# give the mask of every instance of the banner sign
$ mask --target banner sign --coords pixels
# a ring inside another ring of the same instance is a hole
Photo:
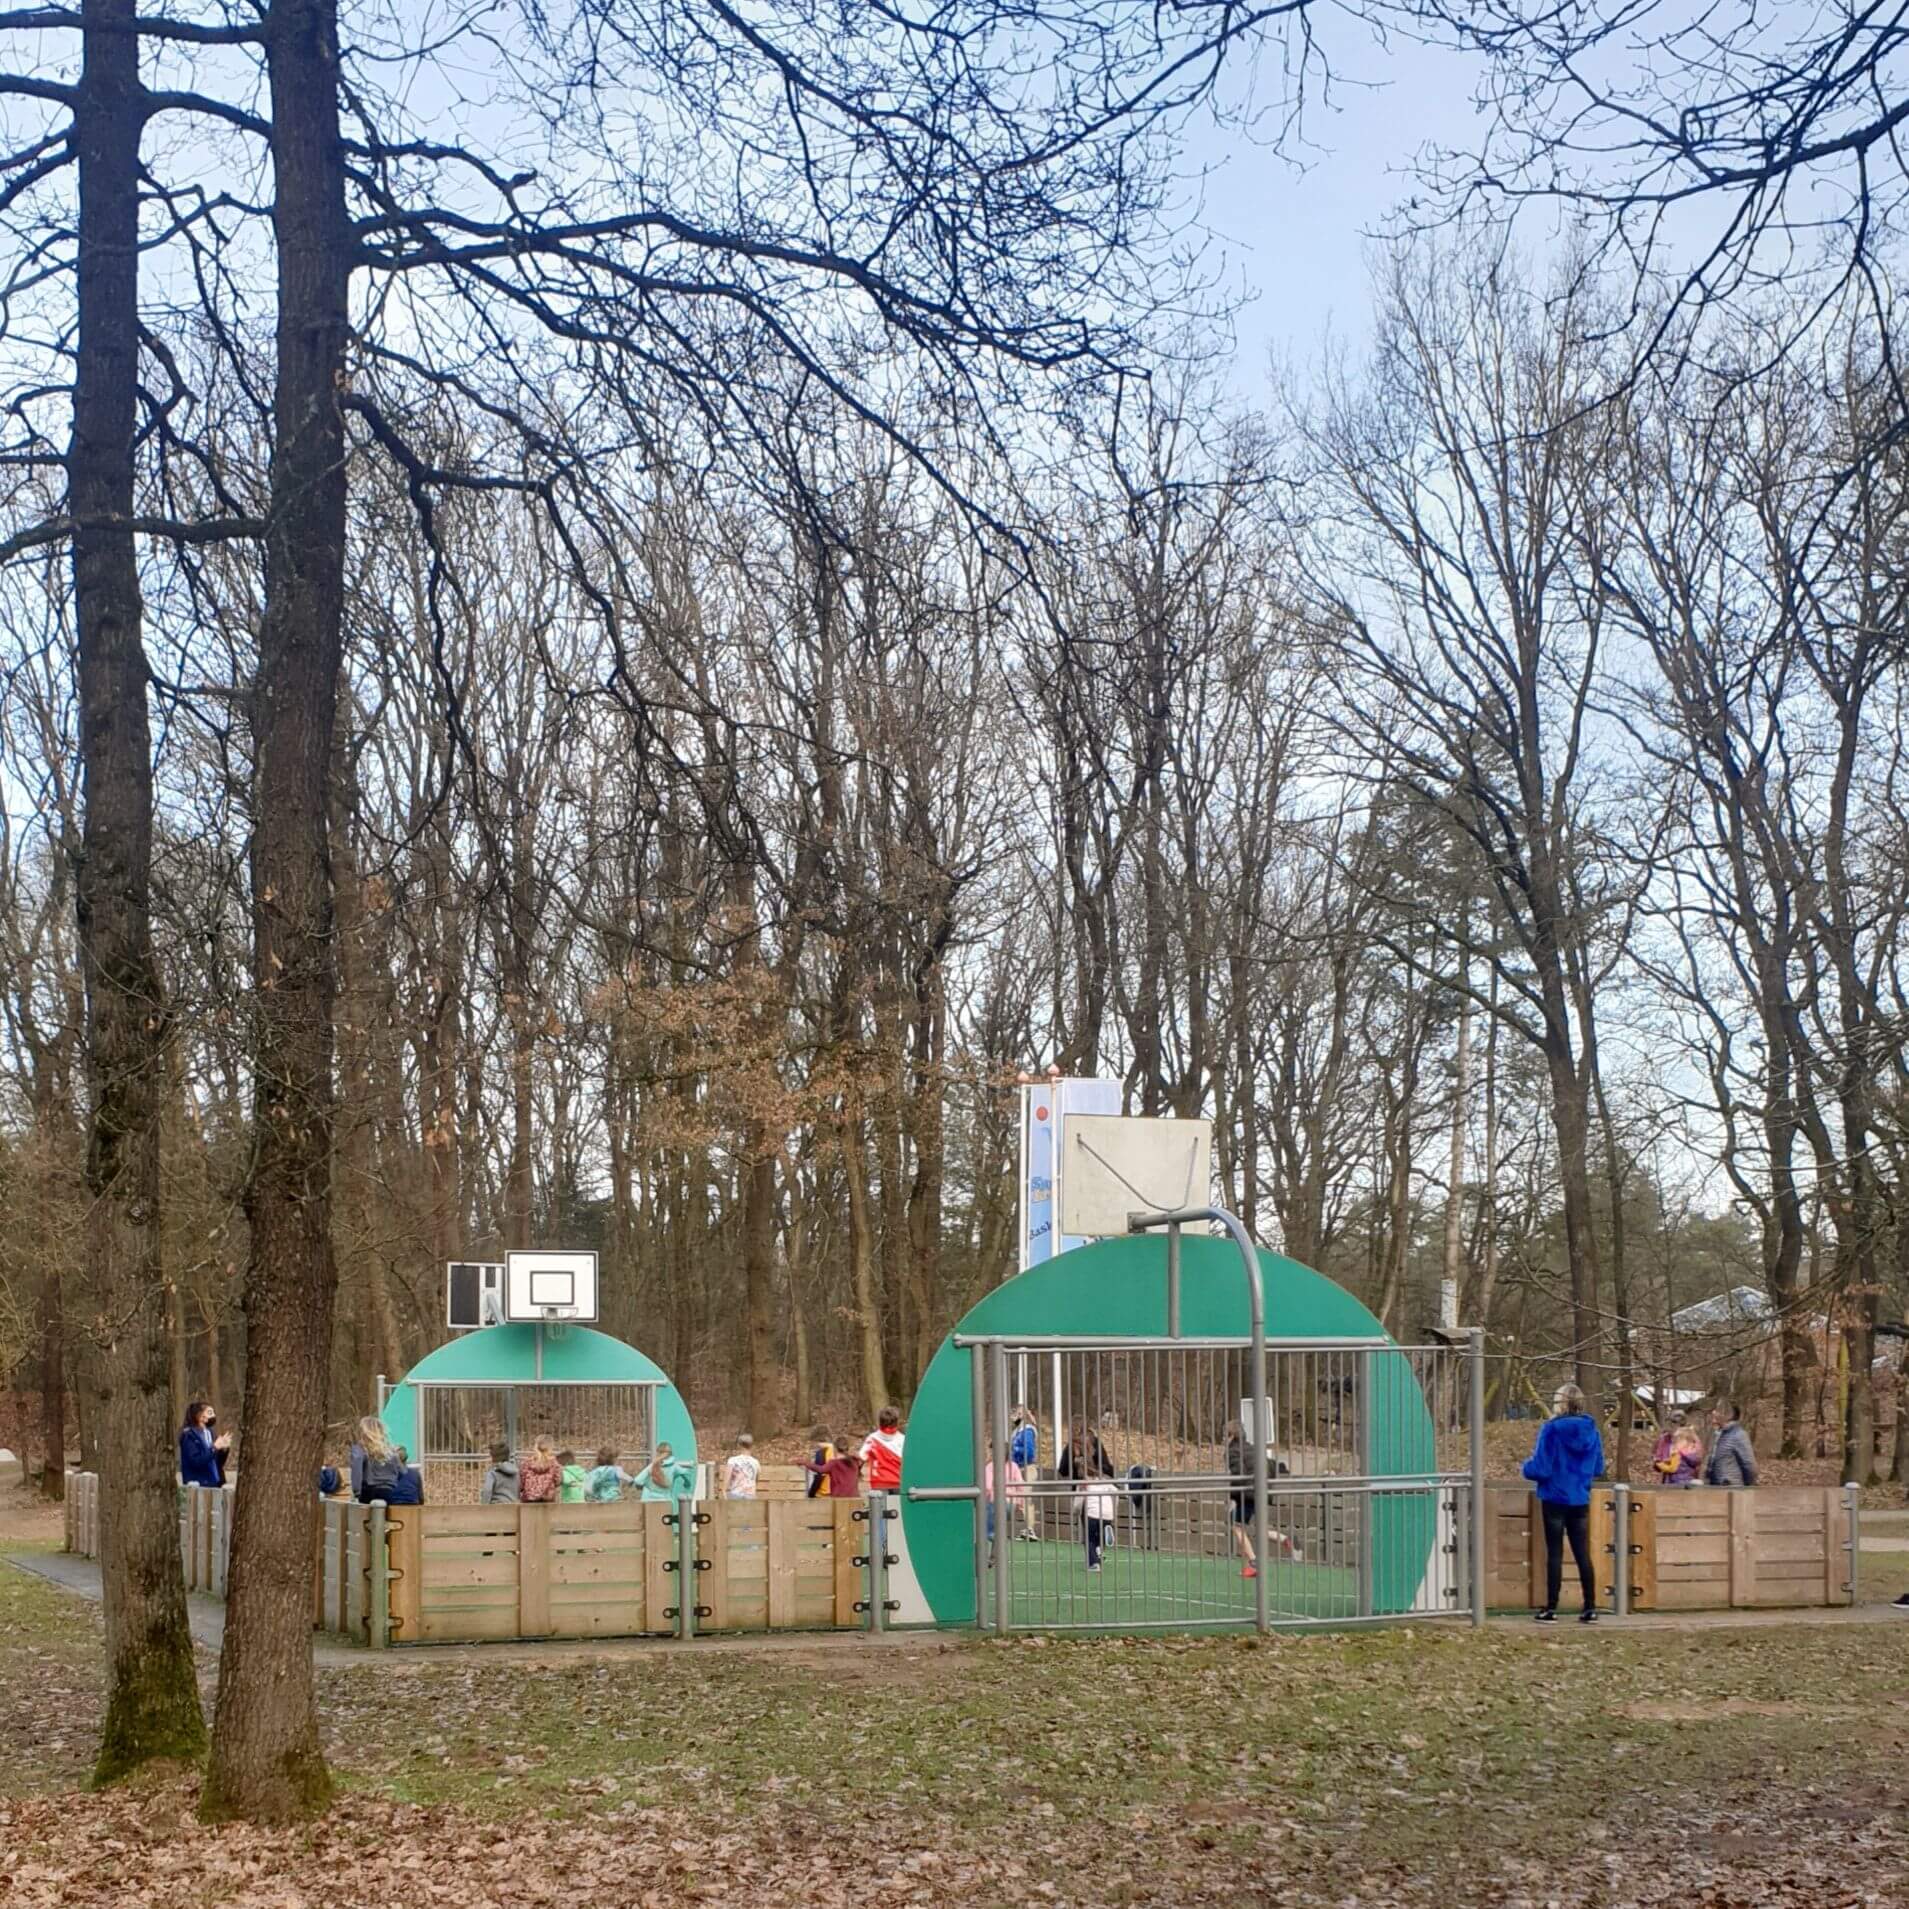
[[[1059,1177],[1065,1121],[1069,1114],[1119,1115],[1121,1108],[1121,1083],[1117,1080],[1086,1078],[1054,1078],[1022,1087],[1020,1269],[1026,1269],[1088,1242],[1058,1232],[1060,1200]]]

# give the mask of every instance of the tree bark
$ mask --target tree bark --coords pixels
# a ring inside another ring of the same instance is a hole
[[[274,0],[265,27],[273,122],[278,299],[275,431],[258,676],[252,708],[257,788],[251,857],[257,1033],[254,1154],[248,1197],[252,1249],[246,1279],[247,1352],[240,1470],[215,1732],[201,1810],[209,1820],[291,1821],[322,1809],[332,1792],[316,1721],[310,1622],[311,1481],[322,1456],[336,1277],[331,1238],[335,960],[328,817],[341,647],[346,501],[343,409],[351,247],[346,211],[335,0]]]
[[[64,1499],[64,1474],[67,1449],[66,1427],[67,1407],[64,1348],[65,1320],[62,1283],[57,1262],[49,1253],[48,1266],[40,1287],[40,1377],[43,1449],[45,1456],[40,1495],[55,1502]]]
[[[152,769],[140,584],[131,522],[135,500],[133,453],[137,393],[139,148],[144,113],[133,0],[82,0],[83,63],[73,121],[79,168],[78,333],[69,480],[78,648],[79,719],[85,805],[77,899],[88,1021],[87,1062],[91,1123],[88,1153],[89,1375],[96,1391],[86,1423],[99,1448],[102,1575],[108,1684],[96,1779],[110,1782],[153,1758],[197,1756],[204,1742],[178,1541],[161,1236],[160,1125],[168,1019],[151,937]]]
[[[1468,976],[1462,973],[1459,1012],[1454,1061],[1454,1088],[1449,1155],[1448,1194],[1444,1226],[1443,1261],[1438,1324],[1447,1331],[1457,1329],[1462,1267],[1461,1260],[1463,1223],[1465,1144],[1469,1107],[1469,1078],[1471,1011]]]
[[[881,1331],[880,1309],[861,1120],[848,1118],[842,1124],[844,1173],[848,1208],[848,1238],[853,1299],[857,1321],[863,1400],[871,1419],[888,1400]]]

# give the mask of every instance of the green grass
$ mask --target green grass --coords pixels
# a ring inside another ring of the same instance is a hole
[[[588,1838],[674,1840],[711,1900],[806,1900],[748,1862],[803,1864],[833,1835],[853,1868],[932,1852],[942,1864],[918,1897],[887,1880],[881,1901],[1240,1902],[1466,1905],[1515,1901],[1632,1904],[1645,1880],[1694,1903],[1899,1901],[1909,1887],[1909,1840],[1901,1836],[1900,1772],[1909,1754],[1909,1623],[1724,1631],[1431,1627],[1282,1637],[933,1639],[921,1643],[620,1652],[526,1661],[479,1652],[396,1651],[320,1672],[327,1755],[347,1790],[341,1825],[394,1801],[439,1813],[390,1823],[373,1839],[432,1857],[548,1823],[559,1853]],[[99,1715],[98,1608],[0,1567],[0,1794],[78,1788]],[[1090,1581],[1075,1547],[1019,1545],[1057,1589],[1131,1573],[1135,1598],[1162,1594],[1147,1553],[1120,1552]],[[351,1836],[336,1844],[340,1878],[362,1855]],[[1233,1572],[1212,1594],[1252,1590]],[[1868,1591],[1885,1567],[1865,1558]],[[298,1860],[324,1861],[321,1837]]]
[[[1242,1576],[1241,1560],[1119,1546],[1105,1553],[1101,1572],[1089,1574],[1081,1544],[1014,1541],[1009,1550],[1011,1607],[1016,1625],[1058,1628],[1113,1626],[1124,1628],[1252,1621],[1255,1584]],[[1359,1608],[1356,1573],[1327,1565],[1275,1560],[1267,1572],[1268,1608],[1277,1617],[1355,1616]]]

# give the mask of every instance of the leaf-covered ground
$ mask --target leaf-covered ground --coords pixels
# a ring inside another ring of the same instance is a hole
[[[1027,1642],[624,1653],[550,1663],[405,1652],[323,1673],[328,1748],[347,1792],[326,1824],[286,1835],[197,1826],[189,1775],[102,1797],[81,1793],[98,1712],[97,1608],[0,1567],[0,1905],[337,1905],[933,1903],[1428,1905],[1671,1905],[1695,1909],[1909,1903],[1909,1622],[1739,1631],[1425,1630],[1280,1640]]]

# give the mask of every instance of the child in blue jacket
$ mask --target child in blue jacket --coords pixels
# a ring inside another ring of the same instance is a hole
[[[1568,1537],[1580,1579],[1583,1598],[1582,1623],[1595,1622],[1598,1616],[1595,1575],[1588,1538],[1588,1508],[1591,1483],[1604,1469],[1603,1448],[1596,1424],[1585,1412],[1584,1394],[1576,1385],[1562,1384],[1553,1398],[1553,1416],[1541,1427],[1533,1453],[1522,1468],[1524,1477],[1533,1483],[1541,1508],[1547,1555],[1547,1593],[1545,1606],[1535,1613],[1537,1621],[1554,1622],[1562,1578],[1563,1546]]]

